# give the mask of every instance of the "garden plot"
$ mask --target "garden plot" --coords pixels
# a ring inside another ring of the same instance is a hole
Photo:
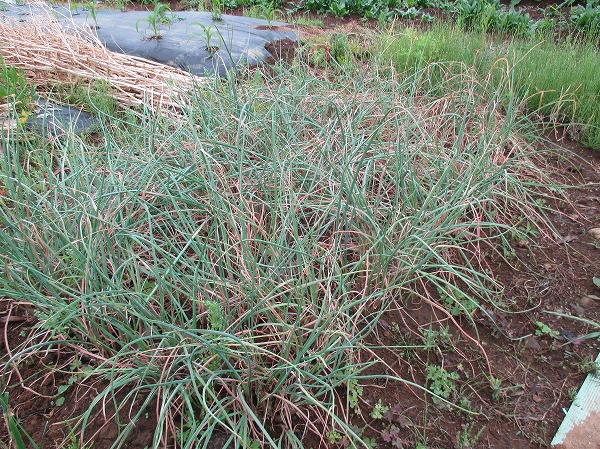
[[[283,23],[250,18],[224,15],[215,21],[211,13],[203,12],[184,11],[173,13],[164,5],[157,5],[154,11],[148,12],[133,11],[127,12],[112,10],[72,10],[62,7],[53,7],[51,11],[58,21],[67,27],[82,27],[86,25],[93,28],[100,42],[109,50],[152,60],[188,71],[193,74],[202,76],[214,73],[224,76],[227,71],[240,65],[255,65],[267,60],[272,56],[265,46],[281,40],[296,40],[296,34]],[[5,10],[2,15],[26,21],[30,18],[48,14],[48,6],[30,5],[10,5],[1,3]]]
[[[550,137],[536,113],[526,108],[511,70],[503,65],[484,76],[468,63],[430,63],[396,73],[393,60],[374,44],[356,60],[349,55],[352,42],[340,38],[300,47],[292,64],[234,72],[225,79],[197,77],[176,68],[113,52],[81,39],[76,44],[54,33],[57,44],[28,63],[48,80],[97,79],[110,71],[114,91],[132,109],[106,112],[98,107],[99,129],[89,140],[70,133],[48,140],[17,131],[0,139],[0,321],[4,330],[0,360],[0,403],[7,426],[0,425],[0,441],[31,441],[33,445],[81,448],[127,447],[360,448],[537,448],[550,442],[586,372],[596,371],[600,238],[587,230],[599,224],[599,156]],[[44,69],[77,49],[99,52],[94,59],[72,58],[77,68]],[[153,78],[149,89],[125,76],[136,70]],[[49,28],[36,40],[48,47]],[[141,38],[145,22],[136,23]]]

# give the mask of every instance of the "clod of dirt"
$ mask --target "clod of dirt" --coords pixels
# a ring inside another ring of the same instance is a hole
[[[516,245],[519,248],[527,248],[528,246],[528,242],[525,240],[519,240]]]
[[[268,63],[273,63],[276,61],[281,60],[286,63],[291,63],[294,58],[296,50],[298,46],[298,42],[290,39],[282,39],[271,42],[266,43],[264,47],[272,55],[272,59],[265,61]]]
[[[594,238],[598,240],[600,240],[600,227],[596,227],[598,228],[593,228],[588,231],[588,235],[589,234]]]
[[[540,351],[544,349],[542,347],[534,336],[529,336],[524,339],[526,347],[534,351]]]
[[[595,301],[600,300],[597,296],[591,295],[586,295],[581,297],[578,301],[579,305],[584,308],[589,306],[593,304],[595,299]]]

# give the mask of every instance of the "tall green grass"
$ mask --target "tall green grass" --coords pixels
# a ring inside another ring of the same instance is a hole
[[[574,137],[592,148],[600,149],[600,77],[597,70],[600,65],[600,53],[596,41],[584,38],[556,37],[550,33],[520,38],[512,38],[477,32],[464,31],[446,24],[439,24],[428,30],[393,30],[383,41],[383,56],[390,59],[398,70],[410,70],[434,62],[459,61],[478,68],[480,75],[485,76],[496,66],[505,72],[507,66],[513,79],[515,92],[527,98],[528,107],[539,112],[554,123],[568,125]],[[504,74],[498,77],[501,83],[505,81]]]
[[[322,442],[337,434],[354,447],[365,446],[351,423],[346,391],[370,378],[365,369],[378,360],[367,344],[379,316],[391,306],[401,308],[413,294],[435,303],[436,290],[465,293],[464,308],[493,307],[500,289],[485,263],[485,253],[509,247],[524,216],[543,225],[543,215],[533,200],[546,180],[535,164],[535,123],[512,102],[510,79],[494,84],[479,80],[470,68],[433,65],[412,72],[411,77],[381,76],[348,70],[323,78],[300,64],[270,77],[258,71],[246,81],[217,82],[200,90],[178,120],[145,111],[140,119],[129,122],[106,116],[98,144],[88,143],[70,132],[43,143],[18,130],[2,139],[0,218],[0,294],[5,299],[33,305],[38,320],[36,344],[17,348],[1,374],[5,385],[10,372],[38,351],[54,351],[67,346],[93,360],[87,375],[111,380],[109,386],[99,393],[79,422],[83,443],[91,437],[86,429],[94,411],[113,401],[122,409],[136,402],[112,447],[126,447],[127,438],[145,412],[155,413],[158,422],[151,447],[206,447],[217,432],[236,447],[302,447],[301,440],[311,434]],[[392,372],[384,377],[411,383]]]

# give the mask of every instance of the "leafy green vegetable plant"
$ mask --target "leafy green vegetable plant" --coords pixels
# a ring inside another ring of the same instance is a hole
[[[570,20],[577,30],[586,32],[592,35],[600,34],[600,2],[597,0],[591,0],[586,3],[585,6],[579,5],[571,9],[570,16]]]

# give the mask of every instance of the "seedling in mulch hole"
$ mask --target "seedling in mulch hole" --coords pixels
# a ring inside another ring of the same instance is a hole
[[[198,33],[191,36],[188,41],[198,36],[202,41],[206,44],[205,49],[209,54],[209,58],[213,57],[216,52],[221,48],[221,39],[219,35],[217,46],[213,44],[213,39],[217,33],[212,31],[212,26],[206,26],[201,23],[197,22],[193,22],[192,25],[197,25],[201,27],[204,33]]]
[[[474,432],[475,422],[472,421],[461,426],[462,430],[457,434],[456,439],[455,447],[458,449],[466,448],[465,449],[474,447],[485,428],[485,426],[478,427],[478,431]]]
[[[272,28],[271,22],[275,19],[277,15],[283,15],[283,13],[280,9],[276,9],[273,2],[269,3],[270,4],[264,3],[259,3],[258,5],[261,11],[259,15],[263,19],[267,20],[267,27]]]
[[[176,17],[172,14],[169,16],[166,14],[172,12],[169,6],[165,4],[161,3],[156,3],[154,10],[148,17],[139,19],[136,24],[136,30],[139,34],[139,22],[147,22],[148,24],[146,30],[151,29],[152,35],[148,38],[157,40],[162,38],[159,28],[161,24],[166,24],[170,29],[170,24]]]
[[[98,22],[97,14],[96,3],[95,1],[89,1],[84,3],[85,8],[87,9],[88,13],[87,17],[91,17],[94,22],[94,25],[90,28],[95,29],[99,29]]]
[[[211,3],[212,7],[212,11],[211,16],[213,21],[222,21],[222,1],[220,0],[212,0]]]

